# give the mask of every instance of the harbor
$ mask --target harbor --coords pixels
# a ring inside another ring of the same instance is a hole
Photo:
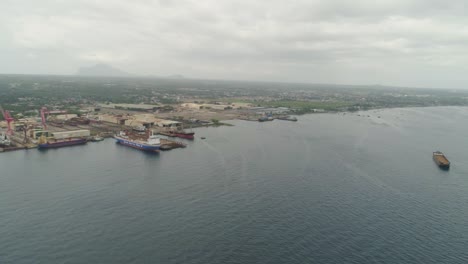
[[[301,116],[299,122],[262,122],[230,121],[234,126],[195,128],[195,140],[167,138],[185,143],[188,147],[152,154],[118,144],[111,138],[95,143],[42,151],[33,150],[0,153],[0,199],[3,203],[1,247],[10,263],[75,263],[77,259],[84,263],[113,263],[144,262],[150,258],[159,263],[224,263],[235,249],[238,255],[245,252],[251,256],[234,263],[271,263],[270,257],[256,257],[259,251],[280,258],[280,263],[303,264],[302,259],[323,259],[323,249],[330,254],[329,263],[349,263],[349,252],[368,250],[370,244],[384,248],[397,247],[395,251],[377,250],[368,252],[376,259],[390,258],[389,263],[413,263],[416,258],[426,263],[444,263],[445,252],[466,256],[468,231],[464,223],[468,213],[462,209],[468,199],[467,154],[468,143],[466,137],[468,108],[425,108],[421,109],[392,109],[370,114],[373,119],[350,115],[326,114]],[[432,151],[441,150],[451,163],[450,171],[440,170],[432,159]],[[420,228],[449,235],[442,240],[430,240]],[[253,239],[273,241],[284,238],[286,243],[259,243],[251,241],[253,233]],[[215,255],[213,262],[199,255],[201,249]],[[322,247],[322,241],[331,241],[332,247]],[[343,225],[343,219],[351,219],[352,225]],[[297,256],[287,258],[290,251],[299,252]],[[362,238],[366,243],[355,243],[356,236]],[[448,121],[445,116],[452,116],[457,122]],[[441,135],[451,135],[441,143]],[[331,234],[340,240],[327,240]],[[305,237],[297,244],[297,235]],[[181,240],[189,250],[181,249]],[[359,257],[353,263],[365,263]],[[129,243],[128,237],[134,237],[136,241]],[[25,239],[16,239],[25,234],[29,236]],[[376,234],[375,227],[384,235]],[[110,249],[102,250],[103,243]],[[336,247],[346,251],[335,251]]]
[[[184,141],[194,141],[196,136],[192,128],[229,125],[211,117],[218,117],[205,113],[213,113],[223,118],[262,122],[276,120],[297,122],[297,118],[287,114],[289,110],[285,108],[274,108],[252,107],[245,105],[238,109],[238,116],[231,116],[230,111],[225,105],[211,104],[213,105],[182,104],[180,115],[174,115],[170,117],[167,113],[155,111],[155,106],[151,105],[113,104],[106,105],[104,104],[91,107],[83,107],[80,114],[70,113],[55,107],[51,110],[46,105],[37,110],[38,117],[31,117],[13,118],[9,111],[0,107],[4,120],[0,120],[0,152],[5,152],[36,148],[43,149],[69,147],[99,142],[107,138],[114,138],[118,143],[128,146],[139,146],[143,150],[156,148],[158,152],[171,150],[177,148],[184,148],[188,145]],[[151,146],[156,143],[149,143],[150,137],[158,138],[159,145]]]
[[[125,115],[117,114],[98,114],[93,116],[81,117],[70,115],[62,111],[49,111],[45,108],[42,108],[40,118],[26,118],[16,120],[12,118],[8,118],[9,113],[3,110],[3,114],[7,117],[5,121],[5,131],[0,131],[0,152],[5,152],[37,148],[42,149],[69,147],[77,145],[84,145],[88,143],[97,143],[102,141],[107,138],[113,138],[118,143],[130,146],[137,144],[140,146],[148,140],[153,139],[153,143],[157,141],[155,152],[166,151],[178,148],[184,148],[187,146],[182,140],[194,140],[195,131],[183,129],[183,122],[157,118],[152,114],[129,114]],[[208,122],[195,125],[198,127],[211,124]],[[147,150],[143,146],[141,150]],[[181,140],[174,140],[179,137]]]

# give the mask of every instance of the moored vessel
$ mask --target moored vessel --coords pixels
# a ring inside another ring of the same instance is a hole
[[[9,138],[6,133],[2,133],[4,132],[0,133],[0,146],[10,146],[11,144],[11,142]]]
[[[159,132],[159,134],[171,137],[177,137],[187,139],[194,139],[195,132],[190,131],[190,132],[189,132],[182,129],[178,130],[171,130],[163,131]]]
[[[433,151],[433,159],[436,164],[442,169],[449,169],[450,167],[450,163],[449,161],[443,153],[439,151],[435,151],[434,153]]]
[[[194,139],[194,134],[196,133],[192,132],[182,131],[184,130],[180,131],[172,131],[168,132],[170,133],[176,137],[187,139]]]
[[[147,141],[135,138],[132,138],[123,131],[121,131],[118,135],[114,135],[114,139],[115,138],[117,143],[130,147],[141,150],[151,152],[159,152],[161,144],[160,139],[160,138],[152,134],[148,136]]]
[[[86,144],[87,142],[86,138],[69,138],[65,139],[41,139],[38,145],[38,148],[42,149],[53,148],[57,148],[69,146],[79,145]]]
[[[278,116],[280,117],[276,117],[278,118],[276,119],[288,121],[292,121],[295,122],[299,120],[295,117],[291,116]]]
[[[86,144],[88,138],[90,134],[90,130],[75,130],[73,131],[69,131],[53,132],[51,137],[47,137],[43,134],[39,139],[38,146],[39,149],[56,148],[78,145]]]
[[[261,122],[269,121],[273,121],[275,119],[271,116],[263,116],[259,118],[258,121]]]
[[[90,138],[90,141],[95,142],[99,142],[104,140],[104,138],[100,136],[94,136]]]

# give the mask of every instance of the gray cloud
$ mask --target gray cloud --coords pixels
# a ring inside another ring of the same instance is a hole
[[[72,74],[80,67],[100,63],[106,63],[135,74],[167,75],[176,73],[199,78],[216,78],[363,84],[380,84],[435,87],[464,87],[468,80],[465,73],[468,67],[468,20],[464,1],[408,0],[357,0],[353,1],[283,0],[256,1],[238,0],[182,0],[138,1],[116,0],[79,0],[75,1],[57,0],[28,1],[24,0],[2,0],[0,11],[0,72],[11,73]]]

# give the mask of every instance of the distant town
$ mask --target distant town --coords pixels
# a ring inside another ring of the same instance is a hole
[[[2,150],[10,150],[37,147],[40,137],[87,137],[91,139],[111,136],[123,130],[141,132],[148,130],[165,135],[173,135],[173,131],[184,131],[195,127],[229,125],[228,120],[270,121],[274,119],[289,121],[297,121],[295,116],[308,113],[341,112],[348,112],[383,108],[439,106],[468,106],[468,90],[455,90],[389,87],[381,86],[356,86],[282,83],[209,80],[196,80],[181,78],[94,77],[70,76],[6,75],[0,75],[0,146]],[[166,148],[183,147],[182,143],[167,139]],[[66,134],[71,131],[82,131],[77,134]]]

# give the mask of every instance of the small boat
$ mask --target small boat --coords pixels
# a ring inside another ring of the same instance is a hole
[[[90,141],[95,142],[103,141],[105,139],[102,137],[98,136],[95,136],[91,137]]]
[[[11,145],[11,141],[10,140],[6,134],[7,133],[0,133],[0,145],[3,146],[9,146]]]
[[[450,163],[449,161],[443,153],[439,151],[435,151],[434,153],[433,151],[433,159],[436,164],[442,169],[444,169],[448,170],[450,167]]]
[[[201,137],[201,139],[206,139],[206,137]]]
[[[289,116],[280,116],[278,117],[277,118],[277,119],[282,120],[288,121],[292,121],[295,122],[299,120],[295,117]]]
[[[259,122],[273,121],[275,119],[271,116],[263,116],[259,118],[258,119]]]
[[[165,151],[170,150],[173,148],[171,146],[164,144],[166,145],[161,145],[160,148],[160,150]]]

